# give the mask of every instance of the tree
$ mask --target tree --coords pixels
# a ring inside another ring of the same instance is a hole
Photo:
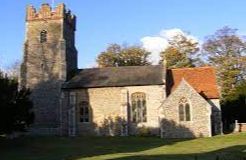
[[[236,86],[234,91],[222,104],[223,123],[225,124],[225,129],[230,129],[229,126],[230,123],[234,123],[236,119],[237,120],[242,123],[242,122],[246,122],[246,84],[246,80],[243,80]]]
[[[20,71],[19,73],[20,70],[21,62],[18,60],[8,66],[6,69],[6,72],[9,78],[10,77],[16,79],[18,79],[19,75]]]
[[[161,58],[160,64],[165,59],[167,63],[167,68],[176,68],[189,67],[193,67],[195,66],[195,62],[199,60],[199,59],[192,58],[192,54],[193,55],[199,51],[198,42],[195,41],[187,36],[186,36],[182,34],[179,34],[173,37],[174,38],[169,39],[169,46],[160,54]]]
[[[1,101],[0,110],[0,134],[9,134],[16,131],[23,131],[33,122],[34,116],[33,112],[31,111],[32,107],[32,103],[29,99],[30,91],[27,89],[23,88],[18,90],[18,84],[16,80],[17,79],[11,79],[9,78],[1,72],[0,73],[0,103]]]
[[[108,46],[108,48],[97,57],[97,62],[100,68],[101,67],[108,67],[127,66],[137,66],[150,65],[150,62],[148,61],[148,57],[150,53],[138,46],[121,46],[117,44],[112,44]]]
[[[246,44],[241,37],[236,34],[237,29],[233,29],[228,27],[223,27],[223,28],[219,30],[213,35],[209,36],[205,43],[203,44],[203,48],[204,54],[208,57],[208,61],[211,65],[216,67],[217,70],[218,80],[221,90],[222,97],[224,101],[228,98],[229,98],[231,94],[235,91],[235,86],[242,80],[245,75],[245,70],[244,66],[246,62],[245,59]]]

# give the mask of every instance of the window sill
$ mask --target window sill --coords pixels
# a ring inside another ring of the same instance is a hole
[[[180,124],[188,124],[193,123],[193,121],[179,121]]]
[[[92,122],[79,122],[79,124],[90,124]]]

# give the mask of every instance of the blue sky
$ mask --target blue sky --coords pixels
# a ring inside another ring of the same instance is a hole
[[[246,33],[246,0],[240,0],[172,0],[62,0],[55,0],[55,4],[64,2],[69,9],[76,15],[78,19],[77,23],[76,44],[79,54],[79,68],[88,67],[94,64],[96,56],[107,47],[108,44],[115,43],[141,44],[141,40],[145,37],[159,37],[161,31],[176,28],[186,31],[201,41],[203,41],[205,36],[212,34],[218,29],[226,25],[228,25],[234,28],[238,28],[241,33]],[[19,1],[1,0],[0,20],[1,24],[0,27],[1,33],[0,44],[0,66],[5,67],[22,57],[25,25],[25,9],[28,4],[32,4],[38,9],[42,3],[51,3],[53,0],[21,0]]]

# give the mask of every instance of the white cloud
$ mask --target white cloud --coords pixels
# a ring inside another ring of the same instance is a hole
[[[150,59],[153,63],[154,64],[158,64],[158,63],[160,59],[160,55],[159,57],[160,52],[164,51],[169,45],[168,41],[175,37],[175,36],[180,35],[187,37],[190,40],[194,42],[198,42],[198,39],[195,37],[191,35],[190,35],[178,28],[174,28],[170,29],[163,30],[156,36],[148,36],[141,38],[142,45],[144,49],[145,49],[149,52],[151,52]]]
[[[174,29],[163,30],[160,32],[160,36],[161,36],[168,39],[168,38],[172,38],[178,35],[185,35],[185,34],[181,29],[177,28],[172,28]]]
[[[145,37],[141,39],[142,45],[143,43],[143,48],[147,50],[149,52],[151,52],[150,59],[150,61],[154,63],[155,64],[157,64],[159,62],[160,56],[160,52],[161,52],[166,49],[168,45],[168,41],[165,39],[161,37]]]

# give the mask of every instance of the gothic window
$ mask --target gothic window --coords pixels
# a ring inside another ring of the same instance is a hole
[[[190,106],[187,102],[186,104],[185,107],[185,111],[186,115],[185,113],[186,117],[186,121],[190,121],[191,120],[190,117]]]
[[[80,109],[79,118],[80,118],[80,122],[89,122],[89,106],[87,101],[82,101],[79,105]]]
[[[184,121],[184,108],[183,104],[179,104],[179,115],[180,121]]]
[[[76,94],[74,92],[70,92],[69,99],[69,103],[71,107],[75,107],[76,101]]]
[[[180,99],[179,104],[179,117],[180,121],[190,121],[191,119],[190,109],[190,105],[187,100],[187,99],[183,97],[183,98]]]
[[[147,121],[147,117],[146,102],[146,97],[145,93],[137,92],[131,95],[132,104],[131,111],[131,118],[132,122],[138,123],[139,122],[145,122]]]
[[[40,43],[48,42],[47,41],[47,32],[48,31],[44,30],[40,32]]]

